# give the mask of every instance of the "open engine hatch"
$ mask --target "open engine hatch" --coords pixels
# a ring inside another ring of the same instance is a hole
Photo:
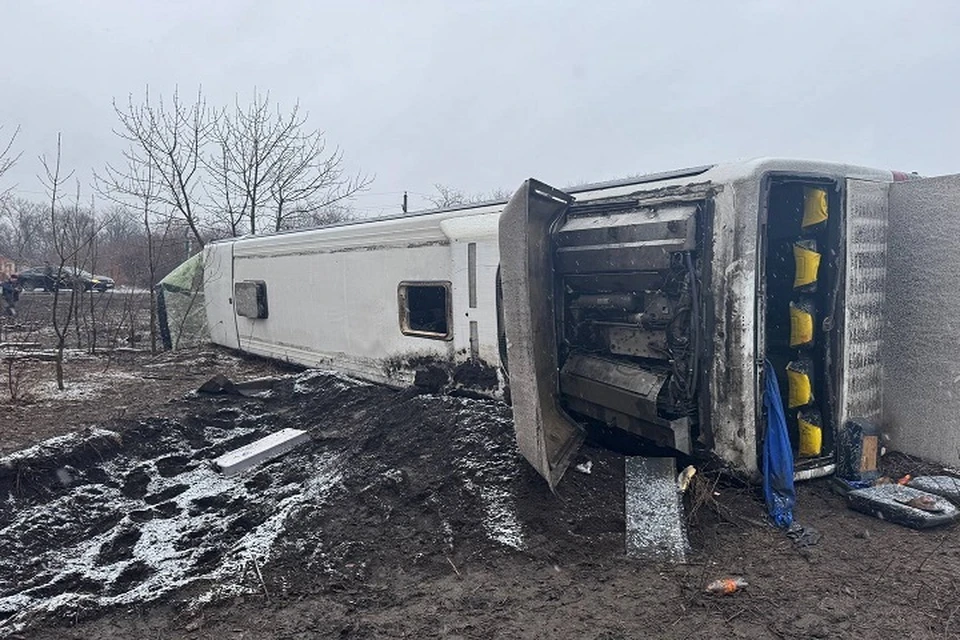
[[[577,203],[572,196],[530,179],[512,197],[500,219],[500,246],[504,325],[517,439],[522,453],[553,487],[560,478],[583,437],[584,427],[596,422],[638,435],[658,444],[689,454],[697,423],[703,315],[698,226],[704,203],[696,200],[645,200],[643,194]]]

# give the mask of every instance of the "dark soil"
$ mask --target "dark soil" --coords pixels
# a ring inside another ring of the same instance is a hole
[[[18,447],[86,424],[118,434],[95,431],[9,459],[0,472],[0,636],[40,638],[544,638],[960,638],[960,545],[956,528],[915,532],[849,510],[827,480],[800,485],[796,519],[823,534],[818,544],[802,548],[763,521],[763,505],[756,490],[700,473],[687,497],[692,560],[681,566],[631,560],[624,557],[623,456],[588,445],[577,462],[592,461],[591,474],[570,470],[554,494],[516,453],[509,408],[497,401],[398,391],[314,371],[278,380],[265,397],[182,394],[219,372],[238,383],[273,366],[212,352],[201,360],[169,356],[169,380],[156,380],[155,396],[118,416],[116,398],[101,396],[99,407],[25,405]],[[285,427],[307,429],[313,440],[282,457],[230,479],[216,480],[208,462],[228,450]],[[725,598],[703,593],[708,581],[742,575],[750,586]],[[892,454],[886,473],[941,470]],[[155,360],[137,357],[119,365],[134,374]],[[261,544],[276,527],[276,514],[287,514],[269,546]]]
[[[71,332],[65,356],[65,388],[62,392],[55,389],[55,367],[52,361],[31,359],[17,360],[8,368],[6,360],[0,370],[0,455],[35,444],[50,437],[124,417],[143,414],[164,415],[168,402],[174,402],[218,373],[237,380],[291,371],[290,367],[256,358],[248,358],[209,348],[150,354],[148,316],[142,307],[147,301],[143,295],[119,292],[93,295],[99,328],[95,345],[89,327],[79,332]],[[49,352],[57,341],[50,324],[53,294],[27,291],[21,296],[16,321],[0,317],[0,341],[35,342]],[[12,372],[17,397],[11,401],[10,376]]]

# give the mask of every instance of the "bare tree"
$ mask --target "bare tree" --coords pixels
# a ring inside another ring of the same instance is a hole
[[[19,125],[13,132],[5,143],[0,142],[0,177],[2,177],[8,170],[12,168],[20,157],[21,153],[13,154],[12,149],[20,130]],[[0,200],[4,199],[9,193],[9,188],[0,192]],[[0,140],[2,140],[2,135],[3,127],[0,125]]]
[[[138,104],[131,95],[125,107],[114,104],[120,124],[115,133],[128,144],[122,162],[108,166],[95,176],[96,190],[118,204],[140,208],[148,177],[156,189],[151,195],[151,216],[172,213],[184,221],[197,245],[202,247],[206,239],[221,232],[233,236],[341,220],[348,211],[344,202],[373,182],[371,177],[361,174],[348,174],[343,165],[343,153],[339,148],[327,149],[322,130],[307,128],[308,117],[297,104],[288,113],[272,105],[268,94],[254,93],[252,102],[245,106],[237,99],[231,109],[209,109],[200,91],[192,104],[184,103],[175,91],[171,100],[152,100],[148,90]]]
[[[64,390],[63,358],[67,340],[71,327],[76,333],[78,345],[82,344],[78,319],[84,287],[79,272],[91,259],[100,225],[93,211],[85,211],[80,204],[80,183],[76,182],[76,196],[70,205],[62,204],[64,185],[72,178],[73,172],[64,175],[61,168],[62,148],[62,137],[58,133],[56,159],[52,162],[42,155],[40,160],[44,173],[39,177],[49,196],[48,222],[56,265],[49,265],[49,275],[54,281],[54,290],[51,314],[52,325],[56,336],[56,377],[58,389]],[[60,284],[68,284],[70,293],[65,312],[61,306],[63,289]]]
[[[158,348],[157,313],[157,293],[155,287],[157,283],[158,252],[167,240],[169,235],[171,219],[167,217],[162,227],[162,232],[158,239],[156,232],[156,226],[152,219],[152,206],[155,193],[150,187],[153,183],[152,172],[148,171],[143,182],[148,187],[141,195],[141,206],[138,212],[145,232],[147,265],[149,288],[149,318],[151,353],[156,355]]]
[[[336,224],[353,218],[354,214],[353,210],[349,203],[336,203],[314,212],[303,214],[297,217],[297,223],[296,227],[318,227]]]
[[[153,103],[148,88],[141,103],[135,103],[132,94],[123,109],[114,101],[114,108],[121,125],[114,133],[130,145],[124,153],[124,164],[119,166],[108,165],[103,174],[95,176],[99,191],[115,197],[125,194],[140,199],[145,187],[142,181],[148,178],[157,187],[152,198],[156,206],[172,211],[183,218],[198,245],[202,248],[205,238],[201,232],[203,207],[199,201],[204,170],[203,157],[216,123],[216,113],[208,109],[200,89],[193,104],[184,103],[176,90],[168,104],[161,98]]]
[[[44,174],[40,178],[48,193],[50,206],[48,212],[54,247],[59,259],[57,272],[51,270],[51,274],[57,281],[65,271],[66,264],[73,258],[73,247],[69,246],[67,229],[62,220],[61,204],[62,192],[65,184],[73,176],[72,171],[65,176],[61,174],[62,139],[58,133],[56,157],[52,165],[44,155],[40,159]],[[59,286],[54,286],[54,296],[52,310],[52,323],[57,340],[55,361],[57,386],[59,390],[64,390],[63,375],[63,354],[75,307],[72,300],[76,293],[76,287],[71,288],[71,299],[66,318],[60,319],[59,306],[61,290]]]
[[[84,300],[84,293],[87,289],[87,281],[81,271],[91,272],[97,269],[99,232],[103,223],[94,207],[84,210],[80,204],[80,184],[77,180],[74,203],[63,212],[62,218],[66,240],[71,250],[72,257],[67,271],[70,275],[71,287],[75,295],[71,295],[71,302],[77,306],[74,310],[76,342],[78,348],[86,347],[89,353],[95,353],[97,343],[96,298],[92,295],[86,296],[86,305],[82,304]]]
[[[111,229],[115,234],[118,227],[116,210],[101,211],[96,208],[94,198],[91,197],[89,212],[77,211],[76,220],[79,226],[77,236],[82,239],[84,248],[82,260],[78,259],[75,264],[75,272],[82,268],[94,275],[101,270],[102,249],[105,229]],[[114,296],[92,295],[95,289],[93,281],[89,286],[90,295],[86,296],[86,306],[78,311],[78,328],[82,322],[86,339],[86,348],[90,354],[96,354],[99,344],[100,328],[106,319]],[[82,346],[82,342],[78,338],[78,346]],[[105,289],[96,289],[102,294]]]
[[[47,227],[46,213],[44,205],[19,198],[10,198],[0,203],[0,253],[12,258],[19,264],[30,259],[38,259],[46,254],[49,248],[49,233]]]
[[[343,155],[340,149],[327,150],[323,131],[307,128],[308,117],[297,104],[287,113],[271,106],[269,94],[263,95],[255,92],[251,103],[244,108],[237,99],[232,110],[222,112],[213,122],[214,147],[208,158],[210,185],[208,190],[214,211],[233,236],[244,230],[253,233],[296,227],[320,219],[340,219],[344,208],[336,206],[368,186],[373,179],[368,176],[347,174],[343,166]]]
[[[133,152],[126,154],[127,166],[122,172],[108,166],[103,175],[95,174],[96,189],[106,197],[120,205],[116,213],[115,230],[119,232],[125,221],[139,223],[144,245],[140,249],[140,259],[137,266],[141,269],[145,268],[145,284],[149,291],[149,304],[151,352],[156,354],[158,341],[157,330],[157,294],[155,287],[160,275],[161,259],[165,250],[172,244],[175,216],[161,211],[170,205],[161,195],[167,190],[164,182],[158,179],[160,172],[152,163],[139,161]],[[188,229],[197,237],[197,224],[190,225],[188,220]]]
[[[434,185],[436,195],[426,199],[439,209],[445,209],[466,204],[468,200],[467,197],[463,191],[438,183]]]
[[[505,190],[499,189],[494,190],[489,193],[482,193],[469,195],[462,191],[442,184],[437,183],[434,186],[437,195],[427,198],[436,208],[443,209],[474,204],[487,201],[505,200],[509,198],[511,194]]]

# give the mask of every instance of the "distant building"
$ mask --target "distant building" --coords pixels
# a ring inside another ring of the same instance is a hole
[[[9,275],[16,272],[16,265],[14,261],[4,256],[0,255],[0,273],[3,273]]]

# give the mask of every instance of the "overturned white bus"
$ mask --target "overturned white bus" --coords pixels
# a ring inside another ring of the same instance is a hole
[[[837,428],[851,417],[883,421],[882,340],[889,202],[898,185],[927,182],[903,174],[823,162],[766,159],[743,163],[706,166],[563,190],[528,179],[510,200],[286,233],[232,239],[209,244],[204,251],[204,289],[207,321],[213,342],[259,355],[328,368],[392,385],[413,385],[418,374],[493,395],[509,390],[520,451],[552,485],[558,482],[585,431],[597,423],[623,430],[685,453],[714,454],[739,473],[756,477],[764,428],[762,362],[773,361],[785,401],[798,478],[825,475],[834,470]]]

